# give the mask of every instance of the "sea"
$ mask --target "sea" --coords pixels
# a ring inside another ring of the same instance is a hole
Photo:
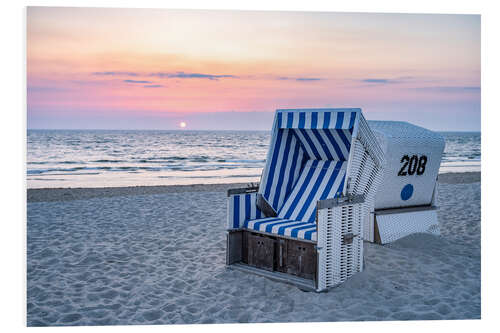
[[[124,186],[172,185],[258,182],[264,166],[270,138],[270,131],[192,131],[174,130],[170,131],[140,130],[27,130],[27,188],[117,187]],[[480,171],[481,163],[481,132],[441,132],[445,139],[446,145],[439,173],[456,172]]]

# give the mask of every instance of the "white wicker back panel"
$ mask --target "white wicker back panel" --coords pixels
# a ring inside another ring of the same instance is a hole
[[[361,237],[362,229],[361,225],[362,221],[362,204],[351,204],[338,206],[326,209],[322,209],[318,211],[318,248],[319,252],[318,257],[318,286],[317,290],[321,291],[338,285],[356,273],[362,271],[363,267],[363,241]],[[355,236],[350,244],[343,244],[343,236],[352,232]]]
[[[444,148],[444,140],[440,134],[403,122],[370,122],[370,126],[376,134],[377,139],[385,152],[386,161],[381,185],[377,191],[374,209],[394,208],[431,204],[431,202]],[[417,168],[410,168],[416,164]]]
[[[395,214],[379,215],[376,216],[377,224],[379,231],[381,242],[382,244],[386,244],[411,234],[420,232],[423,233],[431,233],[437,235],[441,234],[440,233],[439,225],[437,217],[437,213],[435,209],[431,210],[421,211],[416,212]]]

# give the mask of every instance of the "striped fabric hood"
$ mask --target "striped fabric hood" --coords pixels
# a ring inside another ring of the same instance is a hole
[[[278,212],[280,217],[304,221],[314,220],[316,200],[328,197],[337,196],[344,191],[345,183],[345,172],[351,149],[352,137],[360,117],[360,109],[288,109],[276,111],[271,138],[271,143],[261,181],[259,191],[273,208]]]

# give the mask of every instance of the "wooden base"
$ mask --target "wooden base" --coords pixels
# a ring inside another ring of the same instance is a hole
[[[317,252],[315,244],[310,242],[306,242],[262,234],[245,230],[229,232],[228,237],[228,247],[227,264],[231,265],[239,262],[255,268],[271,272],[278,272],[292,275],[304,279],[316,281],[317,273]]]

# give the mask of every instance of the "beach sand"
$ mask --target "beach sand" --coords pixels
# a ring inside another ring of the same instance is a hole
[[[365,270],[338,287],[326,293],[303,292],[296,287],[225,268],[225,248],[226,190],[242,184],[79,189],[49,189],[27,190],[27,326],[67,325],[189,324],[200,323],[277,322],[450,319],[477,319],[481,318],[480,173],[440,174],[438,197],[441,237],[417,233],[385,246],[365,243]]]

